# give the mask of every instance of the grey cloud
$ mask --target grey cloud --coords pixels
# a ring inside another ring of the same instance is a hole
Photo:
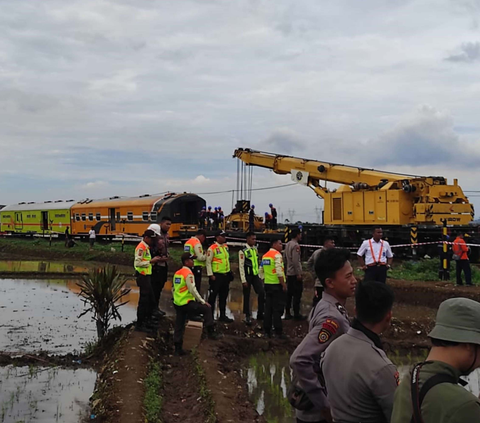
[[[461,142],[459,135],[454,130],[454,122],[452,116],[429,106],[422,106],[412,115],[406,118],[394,128],[386,132],[376,140],[367,144],[367,149],[372,154],[374,166],[383,166],[389,164],[418,167],[436,165],[453,166],[465,166],[476,168],[480,160],[480,154],[475,151],[470,151],[467,145]]]
[[[298,135],[294,132],[288,129],[276,129],[262,144],[268,150],[280,154],[289,154],[295,151],[300,151],[305,144]]]
[[[472,63],[480,60],[480,42],[469,42],[462,44],[459,48],[460,52],[455,54],[448,56],[445,60],[453,62],[459,62]]]

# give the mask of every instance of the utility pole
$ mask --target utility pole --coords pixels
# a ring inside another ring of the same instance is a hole
[[[289,217],[291,223],[294,223],[295,209],[288,209],[288,213]]]

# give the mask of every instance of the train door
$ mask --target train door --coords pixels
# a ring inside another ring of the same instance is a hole
[[[115,208],[109,208],[109,217],[110,229],[111,231],[115,231],[116,230],[115,219]]]
[[[15,226],[15,231],[22,231],[23,229],[23,217],[22,212],[15,212],[15,223],[14,228]]]
[[[49,230],[49,226],[48,211],[42,211],[41,214],[41,230],[43,231],[47,231]]]

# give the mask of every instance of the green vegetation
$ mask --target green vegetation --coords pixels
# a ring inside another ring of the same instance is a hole
[[[388,274],[390,278],[412,281],[440,281],[439,272],[440,260],[438,259],[422,259],[418,261],[407,261],[400,263],[394,263],[392,270],[390,270]],[[480,284],[480,270],[475,266],[471,266],[472,270],[472,283],[477,285]],[[454,280],[456,263],[452,261],[450,268],[451,280]]]
[[[215,423],[217,420],[215,413],[215,403],[212,396],[211,392],[208,387],[205,372],[199,360],[198,353],[196,347],[192,350],[191,355],[194,361],[195,371],[198,381],[200,396],[202,400],[205,405],[205,418],[204,423]]]
[[[102,339],[108,331],[109,325],[111,319],[117,319],[121,321],[121,317],[118,311],[118,309],[128,302],[119,303],[122,298],[131,291],[124,288],[124,278],[121,277],[116,267],[108,265],[106,267],[90,271],[88,276],[83,276],[82,281],[77,283],[81,290],[79,294],[82,298],[82,302],[89,307],[78,317],[80,317],[89,312],[93,312],[93,318],[96,322],[98,339]]]
[[[145,411],[145,423],[161,423],[161,413],[163,402],[163,398],[160,394],[160,390],[162,386],[162,375],[159,363],[152,360],[150,363],[148,374],[144,381],[145,387],[144,407]]]

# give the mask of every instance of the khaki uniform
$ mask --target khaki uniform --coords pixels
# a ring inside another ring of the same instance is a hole
[[[390,422],[392,411],[395,391],[398,385],[399,376],[396,368],[386,355],[381,346],[378,336],[370,331],[370,338],[364,332],[369,330],[365,328],[361,331],[352,327],[348,330],[347,334],[334,341],[327,350],[322,361],[322,369],[328,394],[332,417],[335,422],[374,422],[379,423]]]
[[[469,423],[480,422],[480,403],[477,397],[472,394],[462,387],[451,383],[442,383],[432,388],[426,395],[421,407],[421,412],[424,423]],[[412,418],[413,413],[411,395],[411,374],[404,378],[401,383],[395,394],[395,399],[391,423],[410,423]],[[438,374],[444,374],[452,376],[458,381],[461,375],[460,371],[445,363],[437,361],[432,361],[423,365],[419,373],[419,389],[431,377]]]
[[[305,392],[310,400],[314,405],[313,409],[307,410],[296,410],[296,415],[298,419],[307,422],[314,422],[322,420],[321,409],[329,406],[325,389],[321,384],[319,379],[321,354],[325,351],[332,341],[347,332],[350,326],[347,312],[343,306],[332,296],[324,292],[321,300],[311,313],[308,333],[296,349],[290,359],[290,365],[301,389]]]
[[[293,304],[293,313],[296,317],[300,316],[301,300],[303,289],[303,280],[297,280],[297,275],[302,275],[301,254],[300,246],[296,240],[291,240],[286,244],[285,249],[284,256],[286,273],[287,291],[286,314],[287,316],[291,315],[291,309]]]

